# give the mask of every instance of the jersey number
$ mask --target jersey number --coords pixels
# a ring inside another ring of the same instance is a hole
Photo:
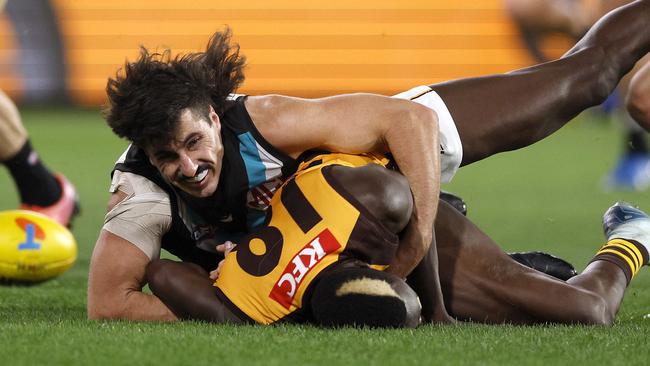
[[[247,241],[237,248],[237,260],[240,267],[249,274],[255,276],[263,276],[271,272],[277,265],[280,259],[283,247],[283,236],[279,229],[273,226],[266,226],[247,237]],[[319,223],[323,219],[307,199],[296,183],[294,179],[290,179],[282,189],[280,198],[282,203],[293,220],[300,228],[304,234],[306,233]],[[263,243],[265,249],[260,251],[263,254],[255,254],[251,247],[252,243]],[[272,211],[273,207],[269,207],[269,214],[272,218]]]

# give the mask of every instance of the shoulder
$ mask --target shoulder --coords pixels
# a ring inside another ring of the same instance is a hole
[[[296,126],[296,122],[302,115],[301,110],[312,100],[281,95],[273,94],[272,95],[250,96],[246,99],[245,104],[246,109],[257,131],[272,145],[284,153],[294,158],[301,152],[295,152],[288,140],[290,136],[286,131],[292,131]]]
[[[115,220],[118,221],[128,221],[132,224],[137,224],[144,228],[151,226],[156,226],[167,231],[171,222],[171,202],[168,194],[154,183],[146,178],[133,173],[121,172],[117,171],[114,176],[111,191],[113,194],[109,202],[108,210],[105,219],[105,223]]]
[[[252,96],[248,96],[245,101],[245,106],[254,123],[258,128],[262,125],[278,119],[278,117],[282,115],[295,106],[306,103],[310,99],[299,98],[275,94],[269,94],[271,95]]]
[[[150,193],[155,193],[163,195],[167,197],[167,193],[157,184],[151,180],[141,175],[135,173],[116,170],[113,175],[109,191],[110,193],[114,193],[120,191],[128,195],[132,195]]]
[[[410,101],[374,94],[362,93],[352,93],[313,99],[308,99],[277,95],[270,95],[247,98],[246,107],[255,126],[267,141],[294,159],[307,150],[318,149],[346,152],[361,152],[372,151],[376,141],[369,141],[370,137],[377,136],[389,126],[388,122],[399,120],[406,111],[417,104]]]
[[[170,230],[172,222],[171,204],[168,194],[148,179],[136,174],[116,171],[111,188],[112,195],[109,204],[108,211],[104,219],[103,229],[133,244],[141,250],[150,258],[158,257],[160,250],[160,241],[163,235]]]

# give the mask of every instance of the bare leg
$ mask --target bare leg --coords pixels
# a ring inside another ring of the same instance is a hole
[[[627,99],[627,108],[631,116],[642,126],[647,129],[650,129],[650,55],[644,58],[638,67],[640,67],[639,71],[634,76],[631,81],[629,93]]]
[[[561,281],[519,264],[507,256],[494,242],[467,219],[441,201],[435,226],[440,266],[440,277],[446,306],[452,315],[460,319],[491,323],[509,322],[523,324],[547,322],[597,324],[606,325],[612,323],[622,300],[627,282],[622,269],[608,262],[598,261],[593,263],[581,274],[566,282]]]
[[[614,89],[619,81],[650,48],[650,0],[640,0],[615,10],[596,23],[583,39],[561,59],[506,74],[453,81],[431,86],[445,101],[456,123],[464,148],[463,166],[500,152],[512,150],[527,146],[548,136],[585,109],[603,102]]]
[[[4,92],[0,91],[0,162],[5,161],[17,154],[20,149],[27,141],[27,133],[23,125],[18,111],[15,105]]]

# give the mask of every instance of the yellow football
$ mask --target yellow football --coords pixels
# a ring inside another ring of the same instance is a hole
[[[63,273],[73,265],[77,256],[77,245],[75,239],[68,229],[44,215],[29,211],[17,210],[0,212],[0,278],[3,282],[32,283],[44,281],[55,277]]]

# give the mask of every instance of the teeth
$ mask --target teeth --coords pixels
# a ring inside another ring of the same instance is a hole
[[[202,181],[207,175],[208,171],[207,169],[205,170],[204,170],[200,173],[194,177],[189,179],[189,181],[194,182],[198,182]]]

